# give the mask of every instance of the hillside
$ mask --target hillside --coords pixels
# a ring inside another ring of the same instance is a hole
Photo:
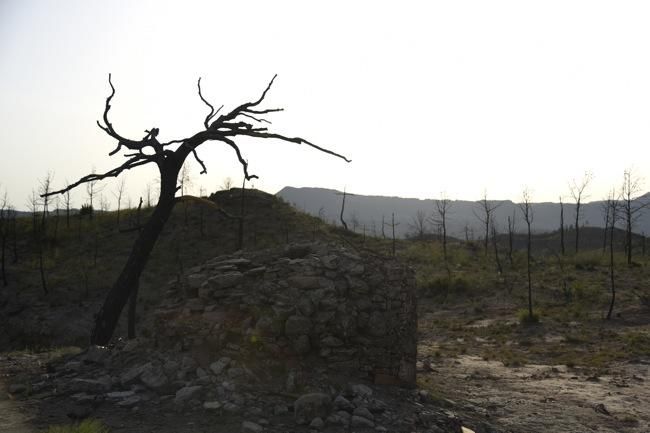
[[[44,273],[48,295],[44,294],[39,268],[39,247],[32,236],[32,218],[17,218],[16,243],[10,236],[7,254],[7,278],[9,285],[0,291],[0,319],[3,329],[0,346],[21,348],[68,344],[86,345],[92,322],[92,316],[99,308],[108,289],[121,270],[137,234],[137,211],[122,210],[118,228],[116,212],[96,213],[94,218],[74,215],[68,228],[63,213],[58,219],[51,213],[48,219],[48,232],[44,250]],[[181,279],[186,269],[217,255],[231,253],[238,249],[239,220],[233,217],[241,213],[241,188],[213,193],[208,199],[186,199],[177,204],[153,251],[140,281],[139,311],[143,313],[150,310],[164,295],[160,288],[169,281]],[[256,190],[246,190],[243,249],[256,249],[305,240],[327,238],[332,231],[317,219],[298,212],[272,195]],[[139,220],[144,221],[152,210],[144,208]],[[14,244],[17,260],[14,264]]]
[[[391,213],[395,213],[397,236],[403,238],[413,231],[413,218],[420,209],[430,216],[435,208],[434,199],[423,200],[410,198],[358,195],[349,195],[346,199],[345,213],[344,217],[349,226],[355,216],[359,222],[358,233],[365,223],[366,231],[381,233],[382,216],[388,224],[391,218]],[[342,197],[340,191],[330,189],[285,187],[276,194],[299,209],[314,216],[323,215],[326,221],[341,225],[339,219]],[[484,229],[474,213],[481,215],[477,202],[454,200],[448,216],[448,231],[450,235],[464,239],[466,225],[476,239],[481,237]],[[559,203],[533,203],[532,207],[534,216],[533,231],[540,233],[556,231],[559,227],[560,209]],[[498,229],[503,232],[507,227],[507,217],[514,215],[517,222],[517,231],[523,231],[524,227],[522,215],[517,204],[507,200],[495,200],[494,203],[500,203],[494,214]],[[581,205],[581,226],[604,227],[602,211],[603,201],[594,201]],[[634,228],[635,233],[650,233],[650,213],[646,212],[641,215]],[[575,225],[575,204],[564,203],[565,227]]]

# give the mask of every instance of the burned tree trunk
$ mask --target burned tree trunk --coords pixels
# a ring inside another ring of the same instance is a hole
[[[91,344],[106,345],[112,336],[122,310],[138,283],[141,274],[144,269],[151,251],[171,214],[175,203],[176,179],[178,172],[171,171],[165,179],[161,179],[161,190],[160,199],[151,216],[144,225],[132,248],[131,252],[123,269],[117,280],[110,290],[96,318],[96,323],[91,335]]]
[[[564,245],[564,204],[562,201],[562,197],[560,197],[560,254],[564,255],[566,251]]]

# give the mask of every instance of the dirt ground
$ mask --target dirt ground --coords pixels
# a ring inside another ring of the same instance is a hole
[[[624,312],[624,318],[612,323],[597,319],[571,324],[572,329],[549,320],[528,330],[517,324],[510,307],[477,313],[466,308],[444,309],[431,305],[424,308],[420,333],[418,385],[431,392],[432,397],[471,418],[472,414],[488,419],[490,423],[506,432],[523,433],[584,433],[588,432],[617,433],[650,433],[650,352],[642,348],[639,355],[593,367],[594,360],[599,361],[599,353],[610,353],[628,332],[647,336],[650,332],[647,316],[642,312]],[[594,346],[568,341],[565,336],[582,333],[592,340],[599,333],[605,337]],[[563,364],[553,361],[567,355],[573,361]],[[444,325],[453,318],[454,325]]]
[[[581,433],[591,432],[632,433],[650,433],[650,363],[622,363],[610,367],[611,375],[591,377],[578,374],[565,366],[529,365],[514,368],[505,366],[499,361],[487,361],[478,356],[462,355],[455,358],[432,363],[429,371],[421,373],[420,380],[434,383],[435,388],[443,395],[452,400],[460,413],[475,413],[489,418],[491,422],[505,430],[519,433],[554,432]]]

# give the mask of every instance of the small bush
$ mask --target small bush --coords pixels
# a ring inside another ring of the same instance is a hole
[[[47,433],[110,433],[110,430],[100,421],[92,419],[87,419],[77,424],[57,426],[50,426]]]
[[[593,271],[599,266],[603,266],[603,255],[598,251],[590,251],[588,252],[583,252],[574,257],[574,264],[576,269],[581,270]]]
[[[517,315],[519,322],[523,325],[531,325],[539,323],[540,319],[539,320],[539,315],[533,311],[532,316],[527,309],[522,309],[518,311]]]
[[[445,276],[443,277],[432,277],[419,282],[418,287],[421,296],[428,297],[433,297],[437,295],[453,296],[454,295],[464,295],[469,293],[472,288],[472,283],[467,279],[462,276],[458,276],[450,278]]]
[[[80,209],[79,211],[79,215],[82,216],[89,216],[93,214],[94,210],[92,205],[88,204],[83,204]]]

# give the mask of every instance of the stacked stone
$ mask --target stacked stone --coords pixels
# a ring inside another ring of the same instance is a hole
[[[391,259],[367,255],[361,256],[339,246],[316,243],[304,245],[293,245],[282,249],[217,257],[189,271],[183,289],[177,286],[168,292],[168,299],[158,311],[158,333],[166,343],[180,345],[180,350],[200,351],[204,357],[216,359],[220,356],[267,356],[308,358],[331,369],[384,384],[414,384],[417,332],[415,284],[413,271]]]

